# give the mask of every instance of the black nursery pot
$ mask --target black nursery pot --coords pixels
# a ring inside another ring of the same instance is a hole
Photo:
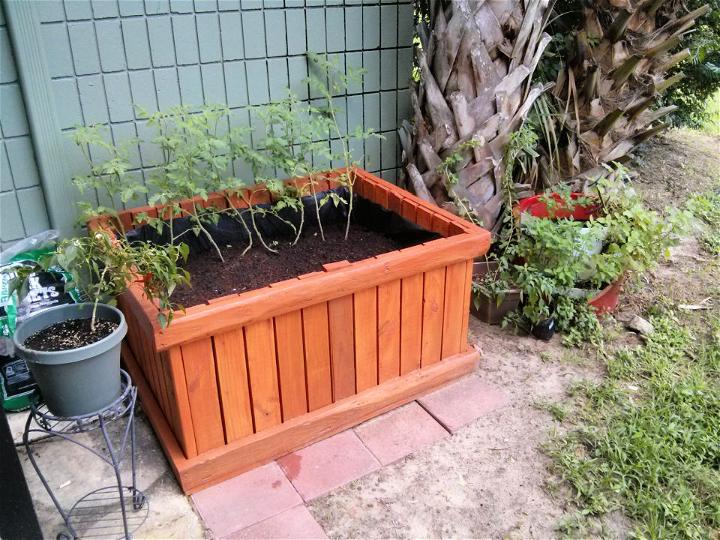
[[[531,331],[532,335],[538,339],[545,341],[549,341],[554,335],[556,331],[556,322],[555,318],[548,318],[532,326]]]

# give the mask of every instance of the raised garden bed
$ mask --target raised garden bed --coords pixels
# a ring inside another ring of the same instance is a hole
[[[354,262],[340,261],[326,264],[319,270],[238,294],[222,296],[175,314],[172,324],[163,330],[157,322],[157,309],[143,297],[139,284],[118,299],[129,326],[123,358],[138,386],[143,405],[184,492],[190,493],[269,461],[414,399],[417,395],[473,370],[479,354],[466,344],[473,260],[488,250],[491,234],[362,170],[356,170],[355,193],[399,215],[422,228],[437,233],[440,238]],[[129,229],[137,213],[157,214],[158,209],[146,207],[123,212],[119,216]],[[208,204],[221,203],[223,197],[210,197]]]

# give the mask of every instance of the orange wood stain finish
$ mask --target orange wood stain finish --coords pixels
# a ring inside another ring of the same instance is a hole
[[[177,314],[168,329],[158,327],[155,307],[143,297],[141,287],[133,286],[120,300],[129,328],[123,354],[160,441],[184,490],[189,493],[363,421],[472,369],[478,354],[466,346],[473,259],[488,251],[490,234],[362,170],[355,170],[355,193],[391,209],[419,226],[441,233],[443,238],[353,263],[338,260],[315,272],[253,291],[219,298]],[[229,201],[239,205],[235,196],[218,193],[208,199],[186,203],[224,207]],[[149,207],[120,212],[119,219],[129,229],[133,215],[144,212],[155,217],[165,209]],[[318,179],[317,190],[327,189],[327,179]],[[259,192],[252,201],[268,199],[266,193]]]

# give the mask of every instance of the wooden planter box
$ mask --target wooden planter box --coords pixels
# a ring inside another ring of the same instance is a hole
[[[146,413],[185,493],[190,493],[298,449],[411,400],[419,394],[473,370],[479,354],[466,344],[473,259],[487,251],[491,234],[364,171],[357,170],[356,193],[387,208],[429,230],[438,232],[443,238],[357,262],[339,262],[326,265],[323,270],[244,293],[222,297],[177,313],[169,329],[159,328],[156,310],[136,285],[118,300],[130,328],[124,344],[124,360],[138,388]],[[130,226],[134,213],[158,211],[147,207],[121,213],[120,219]]]

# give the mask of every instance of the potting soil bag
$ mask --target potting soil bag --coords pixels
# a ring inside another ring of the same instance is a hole
[[[11,291],[12,281],[16,276],[17,269],[24,267],[34,267],[40,259],[52,253],[55,243],[44,241],[40,247],[12,255],[6,263],[0,265],[0,391],[4,409],[9,410],[21,410],[28,407],[36,391],[36,387],[24,362],[15,356],[12,339],[15,329],[20,322],[32,314],[56,305],[76,303],[82,300],[79,290],[65,287],[71,280],[71,275],[58,266],[51,267],[48,271],[35,272],[29,276],[27,284],[27,295],[20,299],[17,291]]]

